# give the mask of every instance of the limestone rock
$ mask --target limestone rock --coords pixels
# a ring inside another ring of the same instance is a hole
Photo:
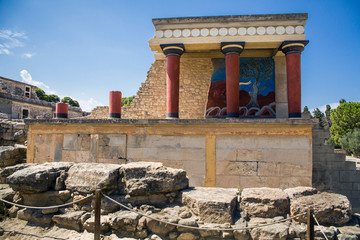
[[[288,237],[288,238],[293,239],[295,238],[306,239],[307,233],[307,225],[303,223],[301,224],[297,224],[294,222],[289,226]]]
[[[250,234],[248,230],[235,230],[234,233],[234,239],[237,240],[250,240]]]
[[[355,235],[351,235],[345,234],[340,233],[342,234],[338,234],[337,237],[338,240],[356,240],[360,239]]]
[[[343,195],[332,193],[323,192],[318,194],[296,198],[291,200],[290,211],[292,216],[299,214],[306,213],[309,206],[312,206],[314,210],[317,219],[321,225],[339,225],[346,224],[351,218],[351,205],[347,197]],[[306,215],[303,215],[296,219],[300,222],[306,223]]]
[[[59,210],[59,208],[52,208],[48,209],[44,209],[40,212],[45,215],[49,214],[53,214],[58,212]]]
[[[237,189],[227,188],[213,188],[197,187],[195,188],[189,189],[182,191],[182,203],[190,209],[201,220],[208,223],[233,223],[233,217],[237,199]]]
[[[125,184],[125,189],[128,194],[133,195],[146,195],[156,193],[164,193],[178,191],[187,188],[188,184],[188,179],[184,170],[180,169],[175,169],[166,167],[161,164],[163,163],[139,162],[131,162],[133,163],[123,164],[120,170],[121,175]]]
[[[194,240],[199,239],[199,235],[193,232],[185,232],[181,233],[178,237],[177,240]]]
[[[67,202],[71,197],[70,191],[68,190],[65,190],[61,191],[48,191],[40,193],[32,193],[34,194],[23,193],[21,194],[23,201],[24,205],[31,206],[51,206],[63,204]]]
[[[0,198],[11,202],[12,201],[14,196],[15,196],[15,192],[8,186],[10,185],[4,184],[0,184]]]
[[[133,236],[137,228],[138,220],[139,220],[141,216],[133,212],[127,211],[119,211],[115,213],[110,215],[110,224],[111,228],[123,233],[129,234]]]
[[[271,218],[277,216],[282,216],[286,215],[289,211],[289,201],[288,196],[285,192],[280,189],[276,188],[246,188],[242,190],[241,198],[240,207],[242,211],[244,211],[247,216],[254,217],[260,217]]]
[[[55,215],[52,217],[52,221],[53,221],[58,225],[62,227],[73,229],[78,231],[82,231],[81,216],[86,213],[83,211],[75,211],[73,212],[68,212],[64,214],[59,215]]]
[[[150,232],[164,236],[165,236],[169,233],[174,231],[176,228],[176,226],[172,225],[157,221],[153,219],[147,218],[146,221],[146,225],[148,229]],[[170,215],[165,216],[158,214],[152,214],[151,216],[157,219],[159,219],[172,223],[178,223],[178,221],[179,219],[174,216],[168,216]]]
[[[27,147],[23,145],[15,144],[15,146],[0,146],[0,167],[5,167],[14,165],[20,162],[24,159],[26,159],[26,153]]]
[[[206,230],[209,229],[220,228],[222,227],[218,224],[206,223],[198,227],[203,228],[203,230],[198,230],[201,236],[201,237],[206,238],[218,238],[220,236],[221,232],[220,230]]]
[[[1,170],[0,173],[1,182],[4,183],[6,183],[6,178],[15,172],[28,167],[37,165],[38,164],[26,163],[22,163],[24,164],[19,164],[12,166],[7,167]]]
[[[79,163],[73,165],[68,171],[68,176],[65,182],[67,189],[83,193],[87,193],[94,192],[98,188],[104,190],[117,189],[118,187],[119,169],[121,165],[113,164],[108,164],[86,163]]]
[[[28,221],[31,223],[38,225],[50,225],[52,222],[52,214],[46,215],[42,214],[40,210],[26,209],[22,209],[17,212],[17,216],[19,219]]]
[[[54,188],[56,179],[60,174],[61,170],[68,170],[73,163],[57,162],[50,162],[52,163],[47,163],[36,165],[32,165],[30,166],[15,172],[6,178],[6,182],[16,191],[28,193],[37,193],[46,191]]]
[[[300,187],[290,188],[284,190],[285,194],[286,192],[291,200],[293,198],[297,198],[299,197],[312,195],[316,194],[318,192],[316,188],[309,187],[305,187],[301,186]]]
[[[336,228],[334,227],[315,226],[314,230],[315,238],[324,239],[325,239],[324,234],[323,236],[323,232],[329,240],[331,240],[335,239],[336,233]]]
[[[277,224],[271,225],[259,228],[255,228],[250,231],[251,237],[253,240],[270,239],[277,239],[286,240],[288,236],[288,231],[289,227],[288,224],[284,223],[279,223]]]
[[[101,232],[106,232],[110,230],[110,228],[109,217],[107,216],[101,215],[100,220],[100,224],[101,222],[100,228]],[[95,216],[88,218],[85,222],[83,226],[84,229],[90,232],[94,232],[95,230]]]
[[[360,240],[360,226],[356,225],[358,226],[347,226],[339,227],[338,229],[340,233],[344,235],[343,237],[348,236],[355,236],[359,238]]]
[[[198,225],[195,219],[191,219],[187,218],[189,219],[180,219],[178,223],[179,224],[187,226],[196,227],[198,227]],[[184,227],[180,227],[178,226],[177,228],[178,232],[182,232],[187,231],[197,232],[197,230],[195,229],[191,229]]]

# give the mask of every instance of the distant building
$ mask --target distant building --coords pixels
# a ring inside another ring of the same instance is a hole
[[[55,103],[51,103],[46,101],[40,100],[37,96],[35,91],[37,87],[33,85],[2,77],[0,77],[0,109],[1,117],[6,117],[10,119],[23,119],[27,118],[38,119],[50,119],[54,117],[55,109]],[[85,113],[80,107],[69,107],[69,118],[83,117]]]

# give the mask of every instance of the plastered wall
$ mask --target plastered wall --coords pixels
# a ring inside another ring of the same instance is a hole
[[[110,124],[102,123],[83,123],[33,124],[29,125],[27,161],[39,163],[48,161],[81,162],[121,163],[132,161],[148,161],[161,162],[166,166],[185,169],[189,177],[192,186],[243,187],[279,187],[284,188],[298,186],[311,186],[312,180],[312,124],[304,120],[287,120],[268,119],[272,124],[264,123],[261,119],[232,123],[225,119],[224,123],[208,122],[204,120],[195,120],[171,122],[163,120],[144,120],[141,124],[137,121],[132,120],[132,123],[114,123]],[[293,124],[297,121],[302,123]]]

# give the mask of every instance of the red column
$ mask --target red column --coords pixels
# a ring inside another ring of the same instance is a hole
[[[288,114],[289,118],[301,118],[301,53],[304,49],[308,42],[309,41],[285,41],[280,47],[283,52],[286,56],[287,85],[288,105]]]
[[[121,91],[111,91],[109,95],[109,117],[112,118],[121,118],[121,107],[122,95]]]
[[[163,44],[165,45],[160,45],[165,55],[166,55],[167,67],[166,83],[167,87],[167,118],[170,119],[175,118],[179,118],[179,85],[180,63],[180,57],[185,50],[183,44]]]
[[[66,103],[56,103],[56,111],[55,109],[56,114],[56,118],[68,118],[68,104]]]
[[[221,45],[221,51],[225,54],[226,76],[226,94],[227,114],[227,118],[239,117],[239,82],[240,74],[239,76],[240,68],[240,54],[243,50],[245,42],[222,42]]]
[[[239,64],[240,58],[238,54],[229,54],[225,56],[226,72],[226,91],[227,111],[227,117],[239,117]]]

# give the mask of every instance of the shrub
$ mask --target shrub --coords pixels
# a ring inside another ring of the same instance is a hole
[[[348,133],[343,136],[339,141],[342,148],[343,149],[348,153],[346,154],[353,154],[357,156],[360,156],[360,129],[358,128],[357,128],[353,131]]]

